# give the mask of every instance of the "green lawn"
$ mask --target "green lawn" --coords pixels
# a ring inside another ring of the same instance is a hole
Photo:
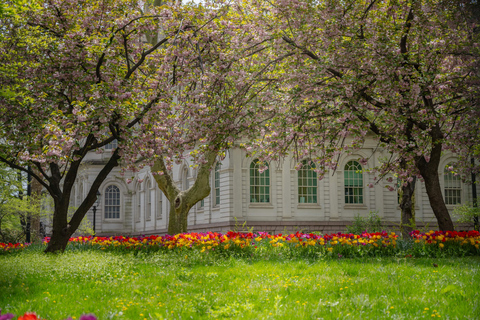
[[[179,253],[173,254],[158,253],[136,255],[88,250],[48,256],[35,249],[16,254],[0,256],[0,307],[3,313],[10,312],[19,315],[27,311],[34,311],[43,318],[50,320],[64,319],[70,316],[74,319],[85,313],[94,313],[99,319],[218,319],[222,318],[257,319],[431,319],[435,316],[447,319],[480,319],[480,257],[443,259],[387,258],[304,260],[253,260],[246,258],[212,258],[200,256],[190,257]]]

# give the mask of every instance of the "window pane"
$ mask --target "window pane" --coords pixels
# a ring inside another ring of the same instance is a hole
[[[314,163],[308,160],[303,160],[301,168],[298,171],[298,203],[317,203],[317,197],[316,199],[317,189],[317,175],[315,171],[314,172],[315,167]]]
[[[105,194],[105,198],[104,202],[105,206],[105,218],[110,219],[116,219],[120,218],[120,191],[118,187],[114,185],[111,185],[106,188]]]
[[[269,202],[269,187],[270,183],[269,174],[269,169],[267,169],[261,173],[258,170],[259,166],[257,158],[250,164],[250,202]]]
[[[214,180],[214,202],[214,206],[219,205],[220,203],[220,175],[219,171],[221,166],[220,162],[215,165]]]
[[[363,203],[363,177],[362,168],[360,164],[356,161],[350,161],[345,165],[344,176],[345,199],[345,203]]]
[[[452,205],[461,204],[461,187],[462,187],[460,178],[458,174],[456,174],[454,170],[452,170],[455,164],[450,162],[446,167],[444,171],[444,185],[445,203],[448,205]]]

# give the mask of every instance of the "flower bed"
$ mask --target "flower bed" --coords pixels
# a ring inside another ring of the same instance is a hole
[[[0,243],[0,252],[17,251],[24,249],[25,247],[29,245],[29,244],[18,243],[14,244],[10,243]],[[1,320],[1,317],[0,319]]]
[[[413,247],[414,253],[431,256],[438,252],[442,252],[445,255],[463,256],[468,255],[479,255],[480,251],[480,233],[476,231],[459,232],[453,231],[431,231],[424,233],[420,233],[417,229],[410,234],[414,241],[414,245]]]
[[[393,253],[396,246],[397,235],[393,233],[365,233],[361,235],[347,234],[342,233],[326,235],[307,234],[299,233],[285,235],[281,234],[271,235],[265,232],[253,233],[230,232],[224,234],[215,232],[201,233],[188,233],[162,236],[134,237],[117,236],[113,237],[76,237],[69,240],[77,246],[92,246],[104,250],[118,250],[169,251],[196,251],[201,253],[225,255],[236,255],[265,254],[275,252],[286,252],[292,255],[312,256],[326,254],[342,254],[346,256],[365,255],[387,255]]]
[[[323,256],[355,257],[372,256],[392,256],[396,255],[415,256],[455,256],[480,255],[480,233],[476,231],[463,232],[447,231],[430,231],[422,234],[419,230],[411,232],[412,240],[399,240],[395,233],[380,232],[376,233],[363,233],[359,235],[338,233],[323,235],[299,233],[271,235],[265,232],[251,233],[234,232],[220,233],[213,232],[201,233],[186,233],[177,235],[129,237],[122,236],[106,237],[81,236],[70,239],[70,248],[95,249],[110,251],[137,251],[152,252],[156,251],[175,252],[185,252],[192,251],[200,253],[230,256],[255,255],[269,255],[281,253],[291,256],[316,257]],[[9,252],[22,250],[29,245],[19,244],[0,244],[0,252]],[[47,236],[44,240],[44,245],[50,240]]]

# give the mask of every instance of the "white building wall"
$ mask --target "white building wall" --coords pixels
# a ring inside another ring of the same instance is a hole
[[[296,162],[288,158],[269,164],[270,178],[270,201],[263,203],[250,203],[250,165],[253,159],[247,158],[245,152],[239,149],[229,150],[221,162],[220,175],[220,204],[214,207],[214,168],[211,174],[211,194],[204,199],[204,207],[200,208],[198,204],[192,208],[188,220],[189,228],[196,231],[217,230],[224,231],[235,228],[235,218],[238,226],[246,222],[248,226],[254,226],[256,231],[276,231],[280,232],[284,229],[336,231],[342,231],[346,223],[351,222],[356,215],[367,216],[370,211],[377,211],[384,222],[399,223],[400,213],[396,192],[387,191],[386,185],[395,185],[384,180],[374,181],[375,174],[363,172],[363,188],[364,200],[363,204],[345,204],[344,170],[346,162],[363,158],[369,159],[363,169],[369,169],[379,165],[379,158],[386,155],[379,152],[371,156],[374,150],[373,142],[353,154],[340,156],[338,168],[333,172],[328,172],[317,184],[317,196],[318,202],[313,204],[298,203],[298,175],[294,167]],[[140,183],[125,184],[125,178],[120,176],[119,169],[115,169],[101,186],[100,191],[103,195],[108,185],[115,184],[121,190],[121,207],[119,219],[105,219],[104,214],[104,201],[98,206],[95,227],[97,234],[155,234],[167,232],[169,208],[168,200],[158,188],[148,169],[144,168],[135,176]],[[92,154],[81,170],[75,187],[74,202],[77,207],[84,198],[101,166],[100,162],[107,156],[100,154]],[[437,224],[431,208],[423,182],[417,181],[415,195],[416,218],[418,223]],[[184,167],[188,168],[188,186],[193,185],[196,173],[186,160],[182,165],[176,165],[173,170],[174,179],[179,187],[185,187]],[[440,181],[443,189],[443,166],[456,159],[453,155],[445,155],[440,165]],[[462,184],[462,202],[471,201],[471,186]],[[93,213],[91,209],[87,214],[88,220],[93,221]],[[146,202],[148,193],[151,199],[150,212]],[[448,206],[449,211],[453,211],[454,206]],[[373,188],[367,187],[372,182]],[[480,195],[480,186],[477,191]]]

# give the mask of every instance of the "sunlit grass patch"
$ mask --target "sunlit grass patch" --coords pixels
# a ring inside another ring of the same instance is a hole
[[[36,311],[42,318],[54,320],[92,312],[100,319],[181,319],[189,318],[198,319],[291,319],[293,315],[296,319],[379,318],[430,319],[434,317],[470,319],[480,318],[479,269],[480,257],[446,259],[418,258],[311,259],[283,258],[265,260],[258,257],[222,257],[196,252],[186,255],[182,252],[132,253],[103,252],[94,250],[67,252],[62,255],[45,255],[36,249],[13,255],[0,256],[2,271],[0,275],[0,309],[20,315],[27,311]]]

